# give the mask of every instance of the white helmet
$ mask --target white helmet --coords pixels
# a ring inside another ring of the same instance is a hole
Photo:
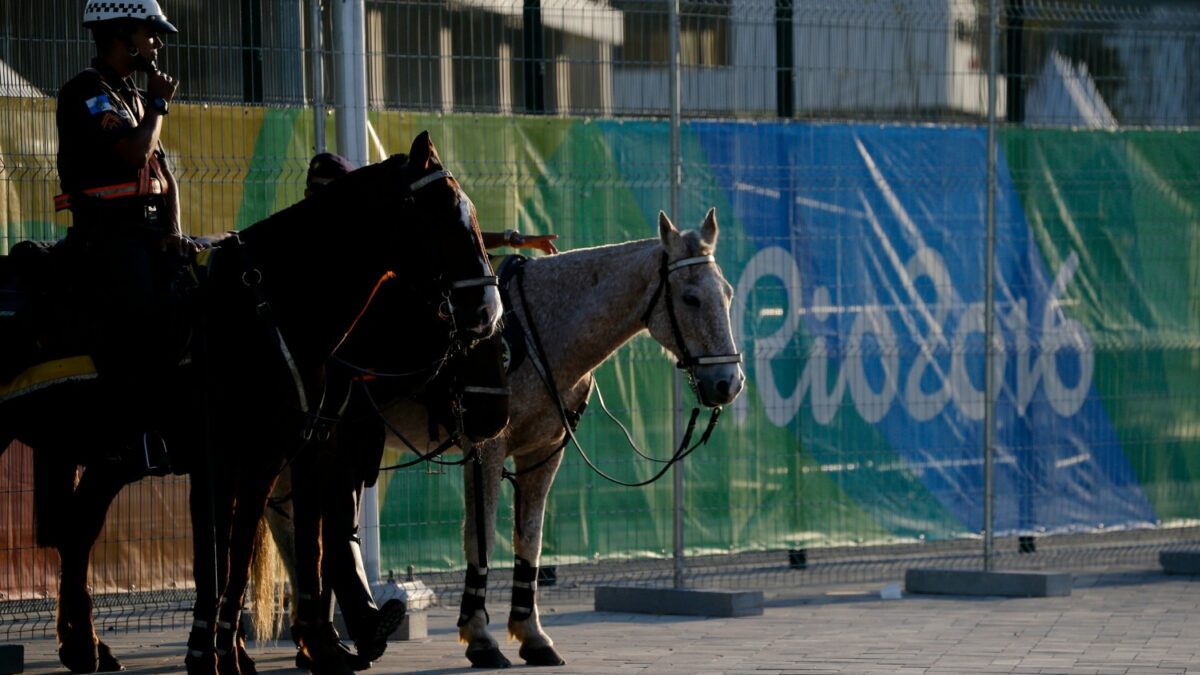
[[[84,26],[90,28],[102,23],[110,21],[131,19],[137,21],[147,22],[161,32],[170,33],[178,33],[177,28],[169,22],[156,0],[88,0],[84,10]]]

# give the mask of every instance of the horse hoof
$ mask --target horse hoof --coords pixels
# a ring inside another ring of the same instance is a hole
[[[238,656],[235,650],[219,655],[217,661],[217,669],[218,675],[242,675]]]
[[[215,652],[203,652],[198,655],[190,653],[185,657],[185,667],[188,675],[214,675],[218,672]]]
[[[125,667],[120,662],[112,653],[108,645],[102,642],[97,642],[98,654],[98,665],[97,672],[115,672],[124,671]]]
[[[65,667],[73,673],[91,673],[98,672],[100,657],[97,645],[90,637],[85,640],[72,640],[64,641],[59,647],[58,653],[60,661]]]
[[[519,651],[519,655],[528,665],[535,666],[561,666],[566,664],[565,660],[562,658],[552,646],[532,647],[522,646]]]
[[[485,649],[476,651],[468,651],[466,655],[474,668],[490,668],[494,669],[511,667],[511,663],[501,652],[497,647],[489,647]]]

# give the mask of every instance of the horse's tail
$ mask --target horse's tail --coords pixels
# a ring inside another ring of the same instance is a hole
[[[251,573],[253,591],[252,598],[252,609],[254,637],[257,641],[272,640],[279,632],[282,616],[277,598],[280,560],[274,540],[270,535],[265,513],[260,519],[256,528],[254,548],[255,553]]]
[[[253,572],[255,589],[268,584],[257,577],[269,574],[265,569],[260,573],[259,568],[269,563],[272,582],[269,587],[275,589],[282,565],[288,583],[291,609],[294,613],[296,607],[295,552],[292,502],[288,497],[291,492],[291,469],[286,469],[278,476],[271,498],[271,502],[256,530],[256,561]],[[280,601],[282,594],[256,592],[254,604],[252,609],[256,638],[270,625],[275,632],[282,628],[284,617],[283,605]]]

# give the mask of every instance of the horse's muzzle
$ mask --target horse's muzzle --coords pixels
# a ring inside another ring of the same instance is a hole
[[[737,364],[724,364],[722,365],[702,366],[695,368],[695,383],[701,404],[710,407],[722,406],[733,402],[740,394],[744,387],[745,377],[741,367]]]
[[[485,339],[491,337],[498,329],[503,310],[498,290],[492,286],[483,290],[482,303],[472,308],[464,308],[460,310],[464,315],[458,316],[456,322],[464,334],[471,339]]]

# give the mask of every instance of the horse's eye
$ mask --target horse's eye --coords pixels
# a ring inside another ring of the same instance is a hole
[[[699,308],[701,304],[700,300],[697,296],[690,294],[683,294],[682,301],[688,306],[694,308]]]

